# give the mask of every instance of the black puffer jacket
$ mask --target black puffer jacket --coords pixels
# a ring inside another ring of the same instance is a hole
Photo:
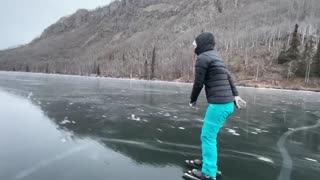
[[[237,89],[234,84],[233,79],[225,64],[219,55],[213,50],[215,45],[214,36],[210,33],[201,33],[196,39],[197,47],[194,52],[198,55],[196,63],[195,74],[195,79],[191,96],[191,103],[196,102],[204,84],[208,103],[213,104],[222,104],[232,102],[234,102],[234,96],[239,96]]]

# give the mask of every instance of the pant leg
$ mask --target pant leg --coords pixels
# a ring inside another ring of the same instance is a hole
[[[234,109],[234,103],[228,103],[226,104],[209,104],[205,117],[204,122],[202,129],[201,135],[202,149],[202,156],[203,160],[202,171],[205,175],[215,178],[216,177],[217,169],[217,161],[218,157],[217,146],[217,136],[221,127],[222,127],[225,122],[229,116],[233,113]]]

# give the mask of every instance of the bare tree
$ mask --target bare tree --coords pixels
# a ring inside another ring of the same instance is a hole
[[[215,0],[215,5],[219,13],[222,13],[223,9],[223,6],[221,0]]]
[[[49,73],[49,64],[47,62],[46,66],[45,73]]]
[[[147,60],[145,60],[144,67],[144,74],[143,78],[145,79],[149,79],[148,76],[148,64]]]
[[[30,70],[29,65],[26,65],[26,69],[25,70],[26,72],[30,72]]]
[[[311,66],[312,62],[310,50],[313,47],[309,47],[309,43],[306,43],[305,50],[305,55],[304,55],[306,67],[305,74],[305,82],[308,83],[309,83],[310,77]]]
[[[256,79],[254,80],[258,81],[259,71],[260,65],[261,64],[257,63],[257,66]]]
[[[96,73],[99,77],[101,75],[100,66],[100,64],[98,64],[97,67]]]
[[[319,77],[320,77],[320,42],[318,42],[317,51],[313,57],[312,60],[313,58],[314,65],[312,69],[313,74]]]
[[[296,61],[292,61],[288,63],[287,79],[288,81],[289,79],[289,78],[293,77],[295,74],[297,70],[297,68]]]
[[[234,0],[234,5],[237,9],[238,5],[238,0]]]
[[[155,77],[155,71],[156,57],[156,47],[153,47],[152,55],[151,70],[151,77],[149,78],[154,79]]]

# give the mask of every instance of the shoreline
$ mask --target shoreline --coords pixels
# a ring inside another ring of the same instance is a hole
[[[130,81],[134,80],[135,81],[153,82],[158,83],[182,84],[187,85],[191,85],[194,83],[189,82],[177,81],[161,80],[157,79],[153,80],[149,80],[136,78],[119,78],[103,76],[91,76],[85,75],[81,76],[81,75],[61,74],[45,73],[37,72],[33,72],[13,71],[0,71],[1,74],[1,72],[8,73],[17,73],[21,74],[26,73],[38,75],[57,76],[58,76],[81,77],[99,79],[123,80]],[[287,87],[282,87],[266,84],[250,81],[251,82],[255,82],[251,84],[247,82],[247,84],[241,81],[237,81],[240,83],[236,83],[236,86],[242,88],[252,88],[256,89],[275,90],[289,91],[306,92],[314,92],[319,93],[320,91],[320,86],[317,90],[317,88],[307,88],[303,87],[299,88],[297,87],[293,88]]]
[[[284,82],[283,82],[278,85],[273,85],[269,83],[262,82],[250,81],[246,83],[239,81],[240,84],[241,82],[241,87],[248,87],[260,89],[267,89],[280,90],[295,91],[312,92],[320,92],[320,86],[316,88],[312,87],[305,87],[298,83],[302,83],[300,82],[299,82],[294,86],[291,85],[291,87],[284,87],[286,83]]]

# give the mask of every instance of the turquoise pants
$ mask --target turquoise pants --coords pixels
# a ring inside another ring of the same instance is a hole
[[[220,129],[223,125],[225,122],[234,111],[234,103],[232,102],[233,103],[221,104],[209,104],[205,117],[204,122],[202,129],[201,136],[203,165],[202,166],[202,171],[204,174],[213,178],[216,178],[217,168],[217,161],[218,157],[217,146],[217,136]]]

